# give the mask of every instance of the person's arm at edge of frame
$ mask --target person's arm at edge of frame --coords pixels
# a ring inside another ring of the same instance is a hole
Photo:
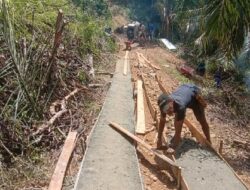
[[[162,146],[162,135],[166,121],[166,113],[161,112],[160,123],[159,121],[158,131],[158,135],[157,148],[161,148]]]

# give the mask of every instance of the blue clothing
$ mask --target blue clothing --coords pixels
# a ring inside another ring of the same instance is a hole
[[[214,75],[214,79],[216,83],[217,88],[220,88],[221,86],[221,79],[222,81],[221,71],[219,70],[217,71],[216,71]]]
[[[196,95],[200,93],[200,89],[196,86],[192,84],[183,84],[176,90],[171,94],[168,96],[167,94],[163,94],[158,97],[158,103],[161,113],[165,113],[165,115],[168,111],[168,102],[173,101],[174,101],[174,112],[176,116],[177,121],[182,120],[184,120],[186,111],[187,108],[191,108],[195,114],[195,115],[198,119],[204,119],[205,117],[204,107],[202,105],[196,98]]]
[[[182,84],[177,90],[173,92],[170,96],[175,102],[176,103],[181,107],[179,108],[185,108],[190,107],[188,108],[192,107],[193,103],[194,103],[195,95],[199,92],[199,88],[196,86],[192,84]]]
[[[183,84],[175,91],[170,95],[170,98],[174,100],[174,111],[177,115],[177,120],[183,120],[185,117],[186,110],[187,108],[196,109],[197,105],[199,104],[196,99],[196,94],[199,93],[200,89],[196,86],[192,84]]]

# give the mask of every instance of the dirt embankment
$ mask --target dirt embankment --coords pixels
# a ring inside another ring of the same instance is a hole
[[[250,187],[250,168],[249,161],[250,157],[249,152],[248,145],[244,144],[249,138],[249,126],[242,127],[238,127],[234,125],[237,121],[237,117],[230,117],[230,112],[228,107],[227,107],[221,102],[213,100],[212,102],[208,102],[208,107],[206,111],[206,115],[211,129],[211,134],[213,145],[214,147],[218,148],[221,140],[224,140],[224,146],[222,154],[229,163],[245,183]],[[133,78],[132,80],[135,81],[140,77],[141,73],[145,73],[143,75],[149,98],[155,110],[158,110],[156,99],[161,92],[158,85],[155,81],[155,75],[159,76],[165,88],[168,92],[172,92],[177,86],[184,82],[193,82],[180,75],[176,70],[176,65],[184,63],[186,61],[178,58],[175,53],[170,52],[155,45],[151,45],[146,48],[134,47],[130,53],[130,61]],[[138,153],[141,168],[145,182],[146,189],[152,189],[156,190],[163,189],[175,189],[176,185],[171,175],[163,164],[154,159],[154,156],[140,146],[138,149]],[[147,104],[145,102],[146,126],[148,132],[145,136],[141,136],[146,142],[153,146],[156,146],[156,140],[157,130],[149,109]],[[143,67],[139,68],[138,65],[137,52],[141,53],[151,62],[161,67],[161,70],[155,71],[149,67]],[[168,118],[164,133],[166,139],[174,134],[173,118]],[[188,119],[197,126],[200,126],[193,114],[190,110],[187,113]],[[190,137],[191,135],[189,131],[183,128],[182,133],[182,137]],[[240,142],[236,142],[235,139],[243,140],[243,144]]]

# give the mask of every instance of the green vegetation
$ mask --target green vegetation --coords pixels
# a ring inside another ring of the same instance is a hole
[[[49,113],[49,108],[54,101],[64,98],[67,94],[75,89],[86,85],[93,79],[89,72],[89,68],[87,55],[92,53],[94,61],[96,67],[105,60],[101,57],[101,53],[114,51],[116,47],[113,40],[109,36],[105,34],[104,29],[110,26],[111,20],[111,16],[106,1],[79,1],[57,0],[45,0],[41,1],[33,0],[0,0],[0,94],[1,98],[0,103],[0,125],[1,129],[0,136],[0,162],[12,164],[12,166],[25,162],[24,167],[25,173],[20,173],[20,182],[30,171],[35,178],[34,170],[33,172],[31,165],[37,162],[45,150],[49,149],[60,143],[63,139],[62,134],[57,132],[53,133],[56,136],[46,135],[31,135],[44,123],[52,117]],[[11,182],[11,176],[19,176],[8,170],[5,177],[0,171],[1,179],[5,179],[6,183]],[[15,185],[6,184],[0,180],[0,189],[8,188],[15,189]],[[60,18],[59,10],[62,10],[62,19],[58,19],[59,23],[56,18]],[[28,159],[27,163],[21,159],[19,161],[19,157]],[[71,128],[65,128],[65,134]]]
[[[28,178],[31,184],[33,179],[41,179],[41,181],[48,181],[47,173],[50,169],[44,164],[48,158],[45,151],[60,145],[63,140],[62,132],[55,131],[51,134],[32,135],[41,125],[51,117],[48,112],[51,103],[66,96],[71,91],[77,87],[87,84],[92,79],[89,73],[87,54],[92,54],[96,68],[105,61],[101,57],[101,53],[114,51],[116,47],[113,40],[104,33],[104,29],[110,26],[111,18],[106,1],[82,1],[50,0],[39,1],[35,0],[2,0],[0,12],[0,96],[2,97],[0,101],[0,125],[1,129],[0,136],[0,162],[2,162],[14,170],[1,170],[0,189],[10,189],[21,188]],[[61,8],[63,15],[63,20],[62,25],[56,27],[56,23],[59,12]],[[42,167],[39,173],[34,165]],[[61,33],[55,35],[56,29],[61,30]],[[71,128],[65,127],[65,134]],[[88,102],[84,104],[88,108]],[[16,173],[15,168],[20,172]],[[18,177],[18,181],[14,180]]]

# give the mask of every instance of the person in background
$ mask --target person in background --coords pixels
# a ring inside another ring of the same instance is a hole
[[[219,67],[215,73],[214,76],[214,78],[216,85],[217,88],[221,88],[222,86],[221,87],[222,75],[222,67]]]
[[[148,27],[149,35],[150,40],[153,40],[154,36],[154,32],[155,28],[154,30],[154,24],[153,23],[149,23]]]
[[[198,65],[196,71],[198,75],[203,76],[205,75],[206,70],[206,66],[204,61],[201,61]]]

